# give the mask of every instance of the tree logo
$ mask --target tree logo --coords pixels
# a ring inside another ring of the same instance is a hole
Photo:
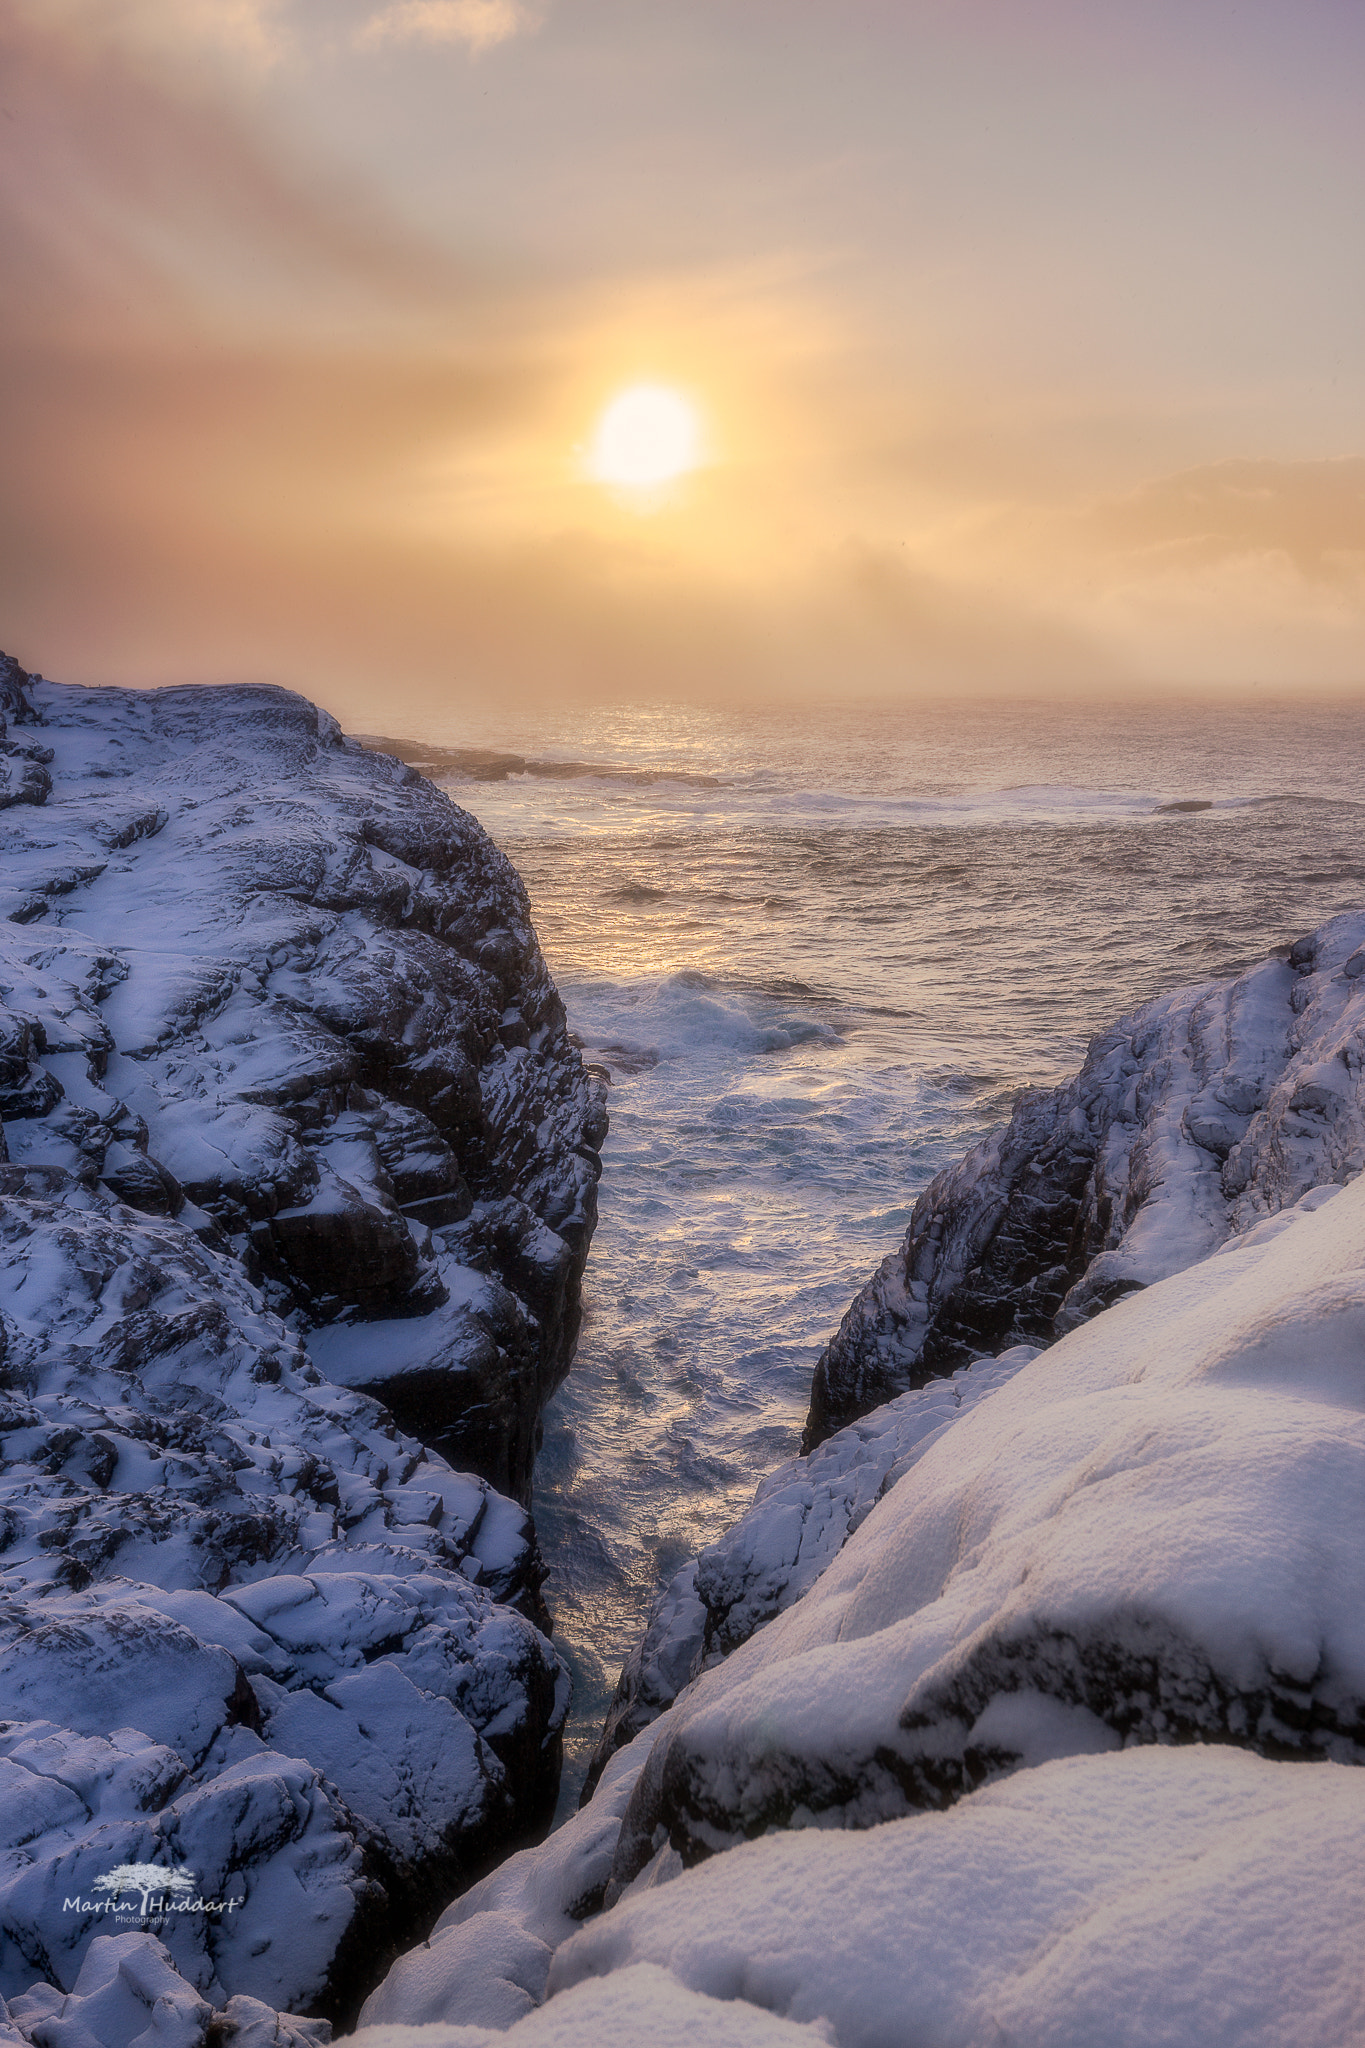
[[[130,1891],[141,1894],[140,1914],[144,1919],[151,1915],[150,1899],[159,1894],[158,1912],[184,1905],[197,1891],[197,1881],[192,1871],[171,1869],[152,1863],[129,1862],[118,1865],[92,1883],[91,1892],[104,1896],[111,1904]]]

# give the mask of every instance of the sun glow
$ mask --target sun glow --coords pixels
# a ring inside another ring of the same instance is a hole
[[[696,467],[701,459],[699,421],[694,407],[678,392],[666,386],[641,384],[619,394],[606,408],[598,423],[589,456],[589,473],[598,481],[616,486],[647,488],[668,483]]]

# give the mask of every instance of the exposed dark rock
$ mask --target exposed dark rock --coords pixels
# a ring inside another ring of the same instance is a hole
[[[1257,1217],[1291,1204],[1311,1186],[1347,1179],[1365,1164],[1365,1007],[1353,965],[1365,936],[1365,918],[1352,913],[1297,942],[1286,959],[1272,959],[1229,981],[1206,984],[1151,1002],[1093,1041],[1078,1077],[1061,1088],[1023,1094],[1008,1125],[936,1177],[915,1203],[906,1238],[855,1300],[815,1369],[804,1449],[908,1389],[1018,1343],[1045,1344],[1134,1290],[1193,1263]]]

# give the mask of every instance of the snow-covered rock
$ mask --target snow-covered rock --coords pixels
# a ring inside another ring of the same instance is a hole
[[[685,1685],[801,1597],[932,1433],[997,1384],[999,1375],[1122,1295],[1193,1263],[1255,1219],[1295,1201],[1309,1186],[1348,1179],[1365,1160],[1365,916],[1347,916],[1237,980],[1185,991],[1147,1006],[1094,1043],[1080,1077],[1063,1089],[1024,1095],[1010,1124],[932,1182],[916,1206],[905,1242],[856,1299],[816,1370],[804,1456],[768,1475],[747,1515],[717,1543],[682,1567],[655,1600],[641,1641],[624,1666],[588,1778],[588,1794],[606,1757],[669,1704]]]
[[[341,1324],[355,1329],[346,1384],[379,1387],[405,1423],[505,1491],[527,1502],[541,1406],[567,1369],[578,1327],[580,1278],[593,1226],[605,1119],[600,1082],[585,1072],[536,942],[521,881],[475,823],[408,767],[344,739],[327,713],[273,689],[80,690],[44,683],[0,656],[1,714],[31,754],[41,732],[45,789],[8,812],[0,886],[0,1110],[9,1160],[95,1179],[136,1208],[219,1228],[280,1310],[308,1331]],[[420,1320],[426,1379],[398,1396],[383,1321]]]
[[[1020,1346],[905,1394],[826,1440],[808,1456],[790,1459],[762,1480],[750,1509],[719,1539],[679,1570],[652,1605],[644,1634],[623,1669],[584,1787],[587,1801],[609,1757],[666,1709],[687,1685],[806,1594],[874,1506],[949,1427],[1033,1358],[1041,1347]]]
[[[680,2012],[699,2043],[771,2038],[743,2030],[781,2023],[846,2048],[995,2048],[1002,2039],[1043,2048],[1327,2048],[1365,2037],[1365,1980],[1357,1934],[1365,1893],[1357,1842],[1365,1807],[1365,1181],[1314,1190],[1193,1267],[1132,1295],[1007,1372],[924,1433],[821,1574],[610,1759],[595,1797],[558,1836],[516,1857],[450,1909],[426,1947],[402,1958],[366,2008],[355,2048],[563,2045],[659,2038]],[[856,1437],[874,1474],[876,1436]]]
[[[911,1387],[1020,1342],[1046,1343],[1127,1293],[1189,1266],[1262,1216],[1292,1204],[1311,1187],[1348,1178],[1365,1168],[1365,913],[1338,917],[1290,949],[1234,978],[1188,988],[1146,1004],[1093,1041],[1078,1077],[1059,1089],[1025,1092],[1008,1124],[934,1179],[915,1204],[905,1239],[856,1298],[815,1369],[805,1449]]]
[[[803,1599],[700,1679],[676,1706],[631,1799],[614,1871],[628,1883],[666,1839],[688,1864],[766,1829],[815,1821],[862,1827],[916,1808],[944,1806],[987,1777],[1046,1757],[1140,1742],[1218,1740],[1277,1755],[1365,1761],[1365,1757],[1365,1185],[1314,1192],[1195,1267],[1124,1300],[1035,1358],[951,1427],[883,1499]]]
[[[0,714],[22,748],[41,730],[48,786],[6,810],[0,929],[0,1862],[0,1990],[25,2033],[60,2046],[139,2040],[292,2041],[280,2011],[344,2017],[451,1894],[544,1824],[553,1803],[568,1676],[538,1627],[540,1567],[525,1499],[542,1402],[568,1365],[594,1208],[602,1100],[569,1041],[512,872],[469,819],[398,764],[344,742],[326,715],[281,691],[68,692],[0,662]],[[128,1918],[109,1873],[151,1865],[200,1898]]]
[[[0,2029],[0,2040],[33,2041],[40,2048],[164,2048],[324,2048],[332,2033],[327,2021],[285,2017],[259,2001],[238,1994],[218,2012],[196,1993],[179,1974],[165,1948],[151,1933],[101,1935],[90,1944],[76,1981],[68,1994],[46,1984],[15,2001],[10,2015],[16,2031],[9,2038]]]
[[[1197,1745],[1053,1762],[982,1789],[944,1815],[918,1815],[860,1835],[814,1830],[758,1841],[620,1905],[560,1948],[551,1967],[545,2023],[594,1979],[608,1986],[646,1965],[667,1973],[654,1989],[663,2012],[673,1983],[717,2004],[694,2015],[695,2041],[711,2042],[728,2000],[790,2022],[821,2026],[840,2048],[1156,2048],[1335,2048],[1365,2038],[1365,1975],[1357,1936],[1365,1906],[1365,1865],[1357,1848],[1365,1818],[1365,1773],[1331,1764],[1312,1769]],[[591,2043],[586,2016],[537,2036],[526,2022],[498,2038],[514,2048],[538,2039]],[[362,2033],[354,2048],[380,2048],[379,2039]]]
[[[674,1975],[649,1965],[639,1965],[571,1989],[549,2006],[532,2011],[506,2031],[480,2024],[381,2025],[349,2038],[359,2048],[531,2048],[663,2048],[824,2048],[830,2048],[831,2034],[822,2024],[812,2027],[788,2022],[728,1996],[722,2000],[689,1992]]]
[[[504,2028],[542,2003],[553,1952],[605,1904],[624,1811],[664,1722],[659,1721],[610,1758],[591,1802],[541,1845],[512,1856],[446,1909],[426,1943],[402,1955],[362,2009],[361,2025],[424,2025],[450,2016]]]

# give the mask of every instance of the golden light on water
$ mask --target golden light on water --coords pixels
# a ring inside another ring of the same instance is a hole
[[[612,400],[600,417],[589,454],[588,471],[599,482],[627,488],[648,488],[671,482],[696,467],[701,460],[700,429],[696,408],[679,392],[664,385],[640,384],[625,390]]]

